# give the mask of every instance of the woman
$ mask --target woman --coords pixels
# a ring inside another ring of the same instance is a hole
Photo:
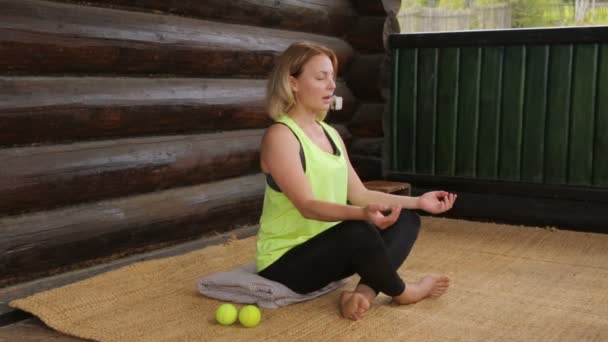
[[[450,210],[457,196],[443,191],[430,192],[418,197],[400,196],[367,190],[351,165],[343,142],[337,132],[323,121],[331,103],[336,88],[337,58],[331,49],[309,42],[293,43],[279,58],[269,78],[267,90],[270,116],[277,122],[269,127],[263,138],[261,148],[261,169],[268,177],[257,243],[256,264],[260,276],[282,283],[297,293],[308,293],[322,288],[331,282],[356,274],[362,277],[355,291],[344,291],[340,297],[340,309],[343,317],[355,320],[362,319],[379,291],[391,296],[395,302],[403,304],[416,302],[428,297],[438,297],[448,289],[449,281],[448,276],[432,274],[406,286],[397,271],[409,253],[417,237],[420,221],[413,209],[421,209],[431,213],[439,213]]]

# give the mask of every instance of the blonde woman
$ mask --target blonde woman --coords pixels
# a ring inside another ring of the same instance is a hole
[[[344,291],[340,297],[340,310],[343,317],[354,320],[363,318],[377,294],[382,292],[401,304],[413,303],[429,297],[438,297],[448,289],[449,279],[446,275],[430,274],[415,282],[406,284],[397,271],[408,255],[418,235],[420,220],[413,208],[433,213],[441,213],[451,209],[457,195],[441,191],[429,192],[419,197],[400,196],[367,190],[351,165],[343,142],[337,131],[323,121],[329,109],[335,89],[338,64],[335,53],[326,47],[309,42],[299,42],[291,45],[278,59],[268,81],[267,94],[270,115],[275,121],[264,134],[261,147],[261,169],[266,175],[267,183],[257,242],[256,264],[259,275],[282,284],[299,293],[308,293],[322,288],[332,282],[356,274],[362,278],[354,291]]]

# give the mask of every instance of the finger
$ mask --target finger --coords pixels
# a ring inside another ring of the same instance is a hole
[[[435,194],[434,194],[436,198],[443,198],[448,196],[449,194],[448,192],[444,191],[436,191]]]
[[[395,223],[399,216],[401,210],[402,209],[398,206],[394,207],[391,207],[391,211],[389,215],[384,217],[381,224],[383,229],[393,225]]]
[[[441,202],[441,211],[444,212],[448,210],[449,210],[450,206],[449,202],[449,198],[446,196],[444,200],[444,201]]]
[[[383,221],[377,226],[381,229],[385,229],[391,226],[392,226],[393,222],[388,218],[390,217],[385,217],[381,220]]]
[[[384,215],[382,213],[378,212],[375,212],[370,214],[370,220],[374,225],[378,226],[382,224],[382,220],[384,219]]]
[[[443,202],[446,210],[450,208],[451,206],[452,199],[452,195],[451,194],[447,194],[449,195],[445,197]]]
[[[451,194],[450,206],[450,210],[452,208],[454,204],[456,199],[456,195],[455,194]]]
[[[451,207],[452,195],[448,193],[448,195],[444,197],[442,201],[441,201],[444,210],[448,210]]]
[[[375,214],[374,214],[371,220],[373,224],[377,227],[381,229],[384,229],[386,226],[386,218],[382,213],[378,212]]]
[[[397,207],[392,207],[392,211],[388,218],[389,218],[390,224],[391,225],[392,225],[397,221],[399,217],[401,212],[401,207],[399,206],[395,206]]]
[[[384,218],[383,220],[382,218],[382,221],[377,223],[376,225],[379,229],[383,230],[387,228],[389,225]]]

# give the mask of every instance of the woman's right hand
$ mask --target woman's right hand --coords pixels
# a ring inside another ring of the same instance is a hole
[[[365,207],[365,211],[368,221],[372,222],[375,225],[380,229],[385,229],[393,225],[397,220],[401,211],[401,207],[399,206],[390,207],[386,205],[372,204]],[[386,216],[381,212],[387,211],[390,210],[390,215]]]

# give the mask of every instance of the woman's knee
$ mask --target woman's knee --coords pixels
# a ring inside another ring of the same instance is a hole
[[[396,224],[401,229],[408,233],[410,235],[414,237],[414,240],[418,236],[421,225],[421,220],[419,214],[412,210],[402,210]]]
[[[358,248],[362,248],[366,246],[371,246],[382,245],[382,239],[377,229],[373,226],[367,222],[363,221],[351,221],[348,226],[344,227],[344,232],[345,238],[349,243]]]

